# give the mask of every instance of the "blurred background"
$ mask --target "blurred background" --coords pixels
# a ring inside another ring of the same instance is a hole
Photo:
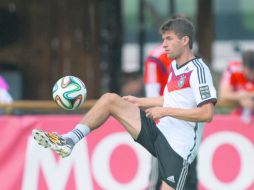
[[[79,77],[86,83],[88,90],[88,98],[97,98],[105,91],[121,92],[121,87],[132,74],[142,74],[144,58],[149,50],[162,41],[158,31],[159,26],[172,15],[179,14],[185,15],[193,21],[197,30],[196,47],[197,54],[203,56],[214,72],[219,75],[226,67],[229,60],[239,59],[238,52],[240,48],[253,46],[254,34],[254,2],[250,0],[165,0],[154,1],[150,0],[109,0],[105,1],[99,0],[45,0],[41,1],[29,0],[1,0],[0,5],[0,72],[10,84],[10,92],[15,99],[51,99],[52,86],[57,79],[65,75],[75,75]]]
[[[170,17],[176,15],[182,15],[188,17],[194,24],[197,31],[194,47],[195,54],[202,56],[210,68],[216,85],[218,90],[222,74],[230,61],[242,61],[242,50],[254,50],[254,0],[248,0],[67,0],[0,0],[0,74],[9,86],[9,92],[13,99],[13,103],[7,106],[0,103],[0,132],[2,139],[0,146],[0,190],[21,190],[46,189],[61,190],[65,189],[98,190],[103,189],[114,190],[134,190],[149,189],[150,156],[127,136],[119,124],[111,118],[104,124],[109,126],[99,130],[78,145],[72,158],[63,160],[57,158],[52,152],[39,148],[31,138],[31,132],[34,127],[63,133],[71,129],[82,115],[60,115],[63,111],[52,106],[52,89],[55,82],[60,78],[66,75],[74,75],[83,80],[88,90],[88,100],[85,105],[85,112],[95,103],[88,101],[98,99],[102,93],[110,91],[123,95],[130,94],[144,96],[144,86],[143,77],[145,60],[149,52],[160,44],[162,40],[158,30],[161,24]],[[216,114],[212,123],[207,124],[204,130],[204,138],[200,148],[198,170],[199,190],[254,190],[254,174],[252,164],[254,160],[254,123],[242,119],[242,115],[230,115],[231,106],[221,103],[219,98],[219,103],[216,109]],[[68,113],[83,113],[84,109]],[[254,113],[247,115],[253,119]],[[113,146],[114,151],[109,148]]]

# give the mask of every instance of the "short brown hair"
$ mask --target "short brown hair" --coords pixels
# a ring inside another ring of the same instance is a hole
[[[180,38],[185,37],[183,36],[188,36],[189,38],[189,46],[191,50],[193,46],[194,36],[194,27],[192,23],[192,22],[185,18],[181,17],[177,17],[168,20],[161,25],[160,29],[160,33],[163,34],[168,31],[172,31]]]

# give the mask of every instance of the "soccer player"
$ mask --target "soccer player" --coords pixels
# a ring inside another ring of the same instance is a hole
[[[166,54],[162,45],[159,45],[151,51],[150,51],[148,56],[145,61],[144,68],[144,75],[145,93],[147,97],[155,97],[162,96],[168,78],[170,65],[173,60],[168,58],[167,54]],[[150,183],[148,189],[149,190],[159,190],[161,187],[162,182],[159,171],[158,161],[156,157],[152,156],[151,161],[151,169],[149,177],[149,181]]]
[[[130,96],[121,97],[116,94],[110,93],[104,94],[88,112],[84,116],[74,129],[65,135],[53,134],[49,132],[36,129],[33,130],[33,135],[35,139],[40,145],[51,148],[63,157],[69,156],[75,144],[92,131],[99,127],[111,116],[118,120],[132,137],[136,141],[146,148],[151,154],[158,158],[160,171],[163,181],[163,190],[170,190],[174,189],[179,190],[183,189],[189,165],[196,157],[202,134],[204,123],[212,121],[216,99],[216,91],[213,85],[212,78],[209,69],[201,59],[194,56],[191,50],[193,44],[194,28],[191,22],[183,18],[169,19],[162,25],[160,29],[163,41],[163,48],[170,58],[175,59],[172,63],[167,84],[164,91],[164,96],[149,98],[141,98]],[[161,121],[157,124],[153,121],[159,119]],[[146,108],[144,112],[141,108]]]
[[[220,97],[221,101],[231,104],[235,104],[239,105],[233,112],[233,114],[239,115],[243,118],[245,122],[250,123],[251,121],[251,117],[254,113],[254,50],[247,50],[242,52],[242,61],[236,61],[230,62],[226,70],[223,74],[221,79],[220,88]]]
[[[169,74],[171,62],[174,60],[170,59],[167,54],[166,54],[162,45],[159,45],[149,52],[148,56],[145,61],[144,78],[145,89],[145,93],[147,97],[157,97],[163,95],[164,87],[166,86]],[[159,168],[158,161],[156,157],[152,156],[151,161],[151,171],[149,177],[150,184],[149,185],[148,190],[160,190],[162,182],[161,177],[159,172]],[[197,190],[198,186],[197,171],[196,169],[197,165],[197,158],[196,158],[189,167],[188,174],[186,178],[186,183],[185,190]]]

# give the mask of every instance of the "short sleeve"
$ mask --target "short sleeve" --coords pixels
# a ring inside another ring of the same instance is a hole
[[[200,106],[206,103],[211,102],[215,104],[217,101],[216,89],[215,88],[213,84],[213,81],[212,76],[209,69],[206,65],[199,63],[198,62],[195,66],[195,68],[192,73],[190,79],[190,85],[193,91],[197,105],[198,106]]]

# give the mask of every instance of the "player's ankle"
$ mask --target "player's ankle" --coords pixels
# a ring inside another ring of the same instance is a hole
[[[77,124],[75,128],[71,131],[66,134],[63,135],[64,138],[68,138],[72,139],[72,140],[74,143],[75,144],[85,137],[87,135],[90,133],[90,129],[87,125],[81,124]]]
[[[72,147],[74,147],[75,143],[74,142],[71,138],[65,137],[66,144],[67,144]]]

